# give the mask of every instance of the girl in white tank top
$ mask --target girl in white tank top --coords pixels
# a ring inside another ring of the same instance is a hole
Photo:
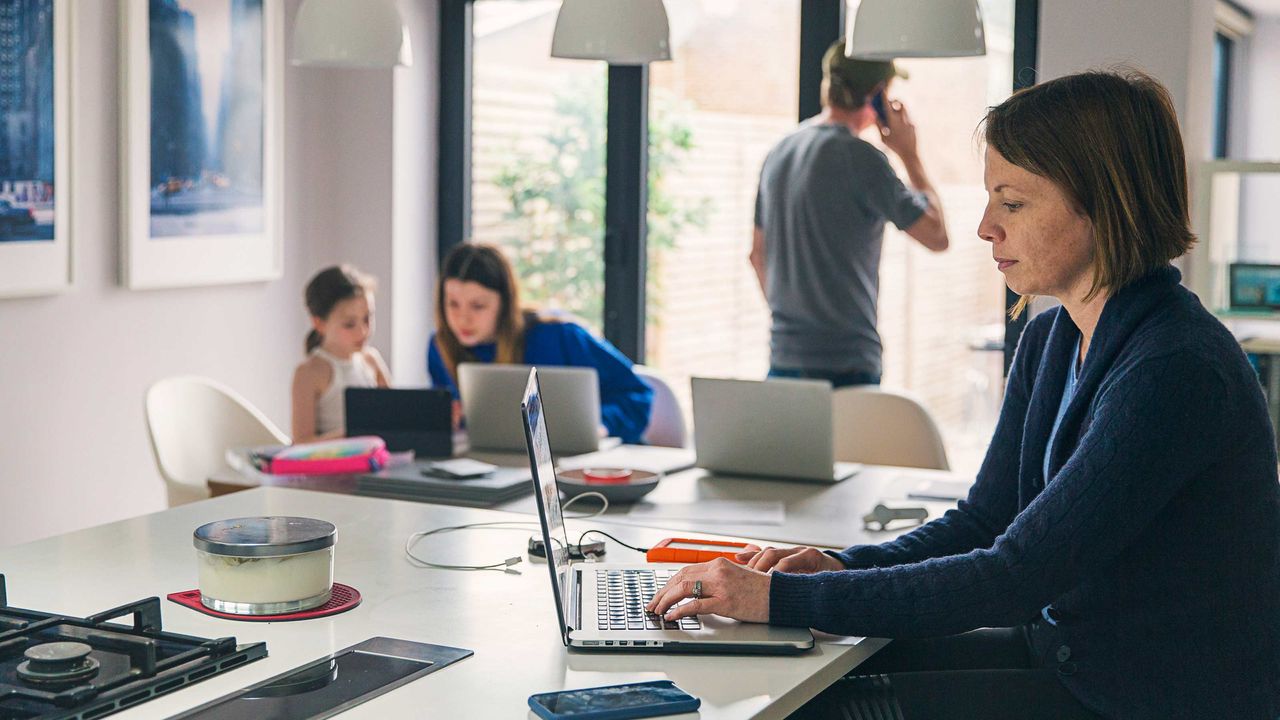
[[[312,350],[311,356],[327,362],[332,367],[332,380],[316,401],[315,424],[315,433],[320,436],[343,430],[345,426],[345,389],[349,387],[379,387],[376,369],[360,354],[354,354],[345,360],[339,358],[327,351],[321,346]]]
[[[373,332],[374,300],[374,279],[346,265],[327,268],[316,275],[306,287],[306,302],[313,326],[306,343],[308,358],[295,370],[292,389],[293,439],[295,443],[343,436],[345,428],[345,388],[350,387],[389,387],[389,373],[378,351],[367,343]]]

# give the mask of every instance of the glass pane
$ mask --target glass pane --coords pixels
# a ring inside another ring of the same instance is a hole
[[[888,95],[905,103],[916,126],[922,160],[944,208],[951,244],[946,252],[932,254],[891,225],[887,226],[881,266],[878,328],[883,340],[884,386],[907,388],[921,398],[941,427],[953,470],[975,473],[990,440],[1003,391],[1004,281],[992,260],[990,245],[975,235],[987,200],[983,182],[982,148],[974,133],[987,108],[1006,99],[1012,92],[1013,0],[981,0],[988,54],[976,58],[912,59],[898,61],[911,77],[894,83]],[[886,151],[901,178],[907,177],[896,155]],[[879,143],[876,133],[867,133],[868,140]],[[850,2],[849,13],[855,13],[857,2]]]
[[[548,55],[560,0],[477,0],[474,11],[472,178],[472,240],[503,245],[516,267],[525,304],[572,313],[597,333],[601,330],[603,311],[603,212],[604,206],[606,69],[603,63],[555,59]]]
[[[991,259],[991,245],[977,238],[978,224],[988,200],[982,181],[982,147],[973,134],[988,107],[1004,100],[1011,94],[1014,45],[1014,0],[980,0],[987,34],[987,54],[978,58],[917,59],[899,61],[912,77],[894,83],[889,94],[907,104],[919,138],[920,155],[945,212],[952,246],[945,252],[931,253],[889,224],[884,235],[878,327],[884,342],[884,385],[907,388],[919,396],[940,425],[952,468],[963,473],[976,472],[992,435],[1004,387],[1004,337],[1005,281]],[[902,178],[907,176],[892,151],[886,152]]]
[[[1275,241],[1275,229],[1280,216],[1276,209],[1276,199],[1280,197],[1280,172],[1247,172],[1239,175],[1239,198],[1236,206],[1239,220],[1235,230],[1238,246],[1238,258],[1242,262],[1280,263],[1280,248]],[[1215,217],[1215,227],[1220,221]],[[1230,222],[1230,218],[1222,218],[1226,222]]]
[[[1230,86],[1230,62],[1233,44],[1232,40],[1220,33],[1215,33],[1215,41],[1213,65],[1213,76],[1215,103],[1212,119],[1213,131],[1213,158],[1226,158],[1228,153]]]
[[[761,164],[770,147],[797,126],[799,0],[684,0],[669,5],[674,61],[651,65],[650,238],[648,362],[666,374],[686,404],[689,375],[764,378],[769,360],[769,313],[747,258],[751,243],[754,202]],[[990,247],[975,236],[985,202],[981,152],[973,133],[986,108],[1005,99],[1012,90],[1013,0],[982,0],[989,53],[982,58],[903,60],[911,79],[896,81],[889,95],[905,102],[917,127],[924,164],[945,208],[952,245],[946,253],[932,254],[889,224],[880,265],[879,332],[883,338],[884,386],[908,389],[921,397],[940,424],[954,469],[973,472],[990,438],[1002,394],[1004,282],[991,261]],[[903,178],[907,175],[892,152],[885,151]],[[879,146],[878,134],[870,129],[862,137]]]
[[[693,375],[763,378],[768,369],[769,314],[748,259],[759,168],[770,146],[795,126],[798,89],[800,0],[683,0],[667,3],[674,61],[650,65],[650,129],[649,253],[646,361],[666,375],[685,408],[689,409],[689,377]]]

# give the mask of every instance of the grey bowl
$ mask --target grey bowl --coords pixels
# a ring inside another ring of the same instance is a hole
[[[611,503],[627,503],[636,501],[654,489],[662,478],[661,474],[638,470],[634,470],[629,481],[622,483],[589,482],[585,480],[581,469],[561,471],[558,475],[558,484],[562,493],[569,499],[587,492],[599,492]]]

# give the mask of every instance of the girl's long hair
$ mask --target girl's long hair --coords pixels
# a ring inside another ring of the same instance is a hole
[[[517,364],[523,361],[525,331],[530,323],[536,321],[533,313],[526,313],[521,306],[518,287],[513,268],[500,249],[495,246],[481,243],[463,243],[453,248],[443,261],[436,296],[436,338],[437,348],[450,375],[456,381],[458,364],[478,359],[462,344],[447,323],[445,311],[445,282],[450,279],[476,283],[499,294],[501,301],[495,335],[495,363]]]

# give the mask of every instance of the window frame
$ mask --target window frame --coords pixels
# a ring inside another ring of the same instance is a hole
[[[1013,92],[1035,85],[1038,77],[1038,35],[1040,0],[1015,0],[1013,60]],[[1005,312],[1004,375],[1008,376],[1020,338],[1029,320],[1030,312],[1023,312],[1016,318]],[[1005,295],[1006,308],[1011,308],[1019,301],[1020,295],[1006,286]]]
[[[1214,34],[1214,105],[1212,158],[1217,159],[1227,159],[1230,149],[1229,135],[1231,115],[1230,111],[1234,52],[1236,40],[1218,29]]]
[[[610,64],[608,68],[606,111],[606,145],[603,331],[606,340],[634,362],[643,363],[645,359],[645,327],[647,256],[648,142],[649,70],[647,65],[623,66]]]
[[[439,127],[437,165],[437,272],[443,265],[443,260],[454,247],[466,241],[471,233],[472,95],[474,36],[474,0],[439,0]]]
[[[604,259],[604,337],[635,363],[645,362],[645,288],[647,267],[648,67],[610,65],[608,69]],[[477,0],[439,0],[439,100],[437,257],[440,262],[454,246],[466,241],[471,232],[472,66],[474,47],[474,4]],[[798,121],[820,112],[821,58],[827,47],[842,35],[847,21],[844,0],[800,0]],[[1015,0],[1013,90],[1035,84],[1040,0]],[[1006,374],[1027,316],[1006,319],[1005,368]],[[1006,290],[1009,305],[1017,301],[1017,295]]]
[[[1230,0],[1218,0],[1214,7],[1214,93],[1212,154],[1215,159],[1228,159],[1231,147],[1235,77],[1238,70],[1235,60],[1254,31],[1255,18],[1249,10]]]

